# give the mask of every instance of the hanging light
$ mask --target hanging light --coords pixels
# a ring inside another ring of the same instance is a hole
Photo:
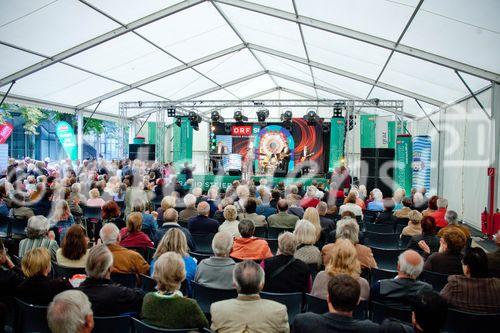
[[[310,126],[313,126],[319,123],[320,118],[317,114],[315,110],[311,109],[302,117],[308,122],[306,123]]]

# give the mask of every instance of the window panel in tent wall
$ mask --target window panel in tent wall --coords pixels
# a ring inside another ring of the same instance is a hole
[[[358,31],[394,41],[396,41],[403,30],[413,11],[418,2],[417,0],[395,1],[373,0],[368,1],[362,0],[351,0],[347,1],[337,0],[316,0],[313,5],[310,0],[296,0],[299,15],[301,15],[342,26]]]
[[[51,56],[116,28],[120,26],[78,1],[69,0],[67,1],[54,1],[48,5],[36,11],[32,11],[9,21],[0,27],[0,40],[8,42],[42,54]],[[25,1],[8,1],[12,3],[23,2]]]
[[[3,59],[0,63],[0,77],[5,77],[16,72],[45,59],[41,57],[6,46],[0,44],[0,59]]]
[[[375,46],[349,38],[313,28],[304,26],[303,30],[305,42],[308,49],[310,59],[330,66],[338,68],[357,74],[376,79],[380,72],[390,53],[389,50]]]
[[[265,46],[271,48],[305,58],[305,53],[297,23],[286,21],[266,15],[226,5],[218,5],[247,42]]]
[[[230,47],[241,43],[241,42],[217,11],[210,3],[202,3],[136,30],[142,35],[149,39],[183,61],[188,62]]]
[[[498,18],[500,11],[500,2],[496,0],[471,1],[467,0],[436,0],[424,2],[422,7],[404,37],[401,43],[420,49],[498,73],[500,69],[500,22]]]
[[[291,76],[299,79],[308,81],[312,83],[312,79],[310,71],[309,66],[289,60],[262,52],[254,51],[255,54],[262,63],[266,70],[273,71]]]
[[[69,63],[129,84],[182,64],[180,62],[148,43],[136,35],[129,33],[116,38],[110,41],[92,48],[65,60],[65,62]]]

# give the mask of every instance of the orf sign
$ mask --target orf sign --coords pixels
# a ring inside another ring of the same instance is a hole
[[[231,135],[234,136],[250,136],[252,133],[252,126],[250,125],[233,125],[231,128]]]
[[[0,125],[0,144],[1,144],[5,143],[8,138],[9,138],[13,131],[13,126],[11,123],[7,122],[6,122]]]
[[[68,123],[64,121],[59,121],[56,126],[56,134],[61,144],[66,152],[68,156],[71,160],[76,160],[78,155],[77,148],[77,142],[72,126]]]

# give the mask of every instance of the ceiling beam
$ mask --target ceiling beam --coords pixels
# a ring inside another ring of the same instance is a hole
[[[92,99],[86,102],[82,103],[77,106],[78,109],[82,109],[99,102],[110,98],[139,87],[144,85],[169,76],[187,69],[221,57],[226,55],[240,50],[246,47],[244,46],[246,45],[241,44],[222,50],[184,64],[159,73],[126,86],[115,90]]]
[[[48,67],[77,54],[127,33],[186,9],[205,1],[203,0],[184,0],[184,1],[163,9],[128,24],[110,31],[59,53],[50,58],[37,63],[21,70],[0,80],[0,87],[36,72],[44,68]]]
[[[496,73],[428,52],[409,46],[401,44],[396,44],[395,42],[372,35],[354,30],[341,26],[304,16],[254,3],[241,0],[212,0],[217,2],[239,8],[248,10],[304,25],[346,37],[367,43],[413,57],[427,61],[478,77],[491,81],[500,82],[500,74]]]
[[[308,60],[294,55],[263,46],[254,44],[248,44],[249,48],[279,57],[317,68],[361,82],[371,85],[403,95],[413,99],[417,99],[432,105],[439,106],[445,104],[444,102],[422,95],[410,91],[382,82],[377,82],[373,79],[337,68],[317,62]]]
[[[279,87],[274,87],[269,89],[268,89],[249,95],[243,98],[245,100],[253,99],[270,93],[282,89]],[[201,113],[205,115],[210,113],[215,110],[219,110],[217,108],[213,108],[206,111],[204,111]],[[236,101],[232,104],[235,106],[237,106],[239,102],[240,101]]]

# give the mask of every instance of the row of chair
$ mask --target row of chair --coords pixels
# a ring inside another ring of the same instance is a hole
[[[28,220],[26,219],[17,219],[4,216],[0,216],[0,238],[9,239],[21,239],[26,237],[26,233],[25,230],[27,226]]]

